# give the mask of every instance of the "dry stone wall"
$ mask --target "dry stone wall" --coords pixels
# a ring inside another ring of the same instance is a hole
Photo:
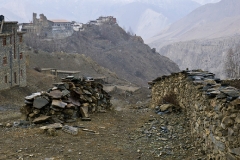
[[[112,105],[110,101],[111,96],[107,92],[103,90],[103,86],[99,83],[95,82],[93,78],[89,77],[86,77],[82,79],[75,78],[72,76],[68,76],[67,78],[63,78],[62,82],[53,84],[54,87],[45,92],[38,92],[31,95],[25,97],[25,105],[20,109],[24,119],[33,123],[44,123],[46,122],[51,123],[55,123],[74,122],[79,116],[84,121],[91,121],[89,114],[96,112],[105,112],[110,109]]]
[[[235,160],[240,159],[240,109],[240,97],[239,90],[233,87],[228,86],[225,82],[215,78],[213,73],[206,72],[199,70],[194,70],[192,71],[185,71],[167,76],[160,77],[148,83],[152,86],[152,98],[151,107],[155,107],[162,104],[162,100],[167,94],[171,93],[175,94],[180,107],[188,113],[186,115],[191,123],[191,130],[188,132],[191,134],[193,146],[197,148],[200,153],[208,157],[208,159],[213,159],[226,160],[224,159]]]

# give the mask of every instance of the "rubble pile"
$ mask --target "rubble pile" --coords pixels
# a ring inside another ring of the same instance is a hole
[[[25,105],[21,109],[21,111],[25,117],[25,119],[33,123],[40,123],[48,121],[49,122],[56,123],[71,122],[76,120],[76,118],[81,117],[81,119],[87,121],[91,120],[89,114],[96,112],[104,112],[112,107],[110,101],[111,96],[103,90],[103,86],[99,83],[96,83],[92,77],[86,77],[82,79],[77,79],[72,76],[68,76],[67,78],[62,79],[62,82],[53,84],[53,88],[51,88],[45,92],[32,93],[32,95],[25,97]]]
[[[187,71],[189,70],[167,76],[160,77],[149,83],[152,88],[152,101],[151,106],[154,107],[158,106],[164,96],[171,92],[177,95],[176,99],[181,107],[186,111],[186,116],[190,121],[190,128],[189,133],[191,136],[191,142],[194,147],[198,149],[197,157],[206,157],[209,159],[234,159],[232,160],[240,159],[240,141],[239,137],[240,133],[240,93],[239,89],[230,86],[223,81],[217,78],[215,78],[213,73],[206,72],[206,71],[197,70]]]

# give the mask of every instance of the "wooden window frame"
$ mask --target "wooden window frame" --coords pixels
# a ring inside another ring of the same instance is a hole
[[[12,37],[10,35],[9,40],[10,38],[10,44],[12,44]]]
[[[20,60],[23,59],[23,53],[21,53],[23,52],[19,53],[19,58]]]
[[[3,36],[2,41],[3,46],[6,46],[7,44],[7,39],[8,38],[4,37]]]
[[[7,57],[5,57],[7,56],[3,57],[3,65],[7,65]]]
[[[14,83],[17,84],[17,74],[18,73],[14,72]]]
[[[7,78],[7,74],[5,77],[5,83],[8,83]]]
[[[23,36],[21,35],[19,35],[19,43],[22,43],[23,41]]]

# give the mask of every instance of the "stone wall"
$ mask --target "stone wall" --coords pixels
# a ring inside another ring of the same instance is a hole
[[[180,73],[175,73],[169,76],[160,77],[149,83],[152,88],[152,98],[151,107],[155,107],[162,104],[162,99],[169,93],[175,94],[180,107],[187,112],[187,117],[191,123],[191,130],[188,132],[191,134],[193,146],[200,149],[198,151],[204,154],[210,159],[229,159],[234,160],[240,159],[240,109],[240,96],[238,89],[222,84],[220,79],[215,79],[213,74],[208,72],[204,72],[200,70],[196,70],[194,71],[184,71]]]
[[[228,80],[224,80],[220,83],[224,84],[227,84],[236,88],[240,89],[240,79],[226,79]]]

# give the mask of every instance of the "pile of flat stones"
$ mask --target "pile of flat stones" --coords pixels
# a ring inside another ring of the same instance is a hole
[[[96,112],[105,112],[111,108],[110,100],[111,96],[103,90],[102,84],[95,82],[93,78],[74,78],[73,76],[69,76],[66,78],[62,79],[62,82],[53,84],[53,87],[45,92],[38,92],[31,95],[25,97],[25,105],[21,107],[21,113],[25,116],[25,120],[29,121],[36,124],[46,122],[55,123],[74,122],[80,116],[82,120],[87,121],[91,120],[89,114]]]

